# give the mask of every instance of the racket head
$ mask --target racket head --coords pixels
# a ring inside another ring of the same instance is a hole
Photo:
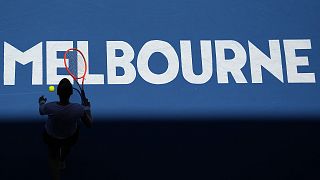
[[[64,54],[64,65],[69,75],[78,83],[77,81],[78,79],[82,79],[82,88],[87,71],[87,63],[84,55],[81,51],[76,48],[69,48]]]

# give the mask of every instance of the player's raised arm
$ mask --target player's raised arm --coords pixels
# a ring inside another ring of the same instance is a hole
[[[83,123],[84,123],[86,127],[91,128],[92,126],[93,121],[92,119],[91,112],[91,108],[90,103],[87,98],[86,100],[85,98],[85,103],[83,104],[84,108],[84,114],[82,118],[81,119]]]

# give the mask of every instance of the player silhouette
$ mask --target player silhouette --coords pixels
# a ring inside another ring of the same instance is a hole
[[[73,89],[72,85],[68,79],[64,77],[59,83],[57,89],[57,94],[59,97],[59,101],[46,103],[47,99],[42,95],[39,99],[39,109],[40,115],[47,115],[48,118],[45,124],[43,135],[44,142],[48,145],[48,158],[49,166],[52,172],[52,178],[55,180],[60,180],[60,170],[65,168],[65,163],[66,157],[69,153],[72,146],[77,142],[79,135],[79,130],[78,121],[82,120],[86,127],[92,127],[92,120],[89,101],[87,101],[86,105],[76,103],[72,103],[69,101],[70,97],[73,93]]]

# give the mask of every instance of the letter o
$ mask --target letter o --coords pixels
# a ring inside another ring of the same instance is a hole
[[[175,79],[179,71],[179,59],[177,54],[174,48],[167,42],[159,40],[153,40],[144,44],[139,53],[137,59],[137,68],[140,75],[144,80],[152,84],[165,84],[170,82]],[[156,74],[151,71],[148,64],[150,58],[152,54],[157,53],[157,52],[163,54],[166,58],[168,62],[168,67],[166,71],[164,73],[160,74]]]

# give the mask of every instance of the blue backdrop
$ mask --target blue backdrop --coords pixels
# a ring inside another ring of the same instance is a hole
[[[39,0],[27,1],[12,1],[3,1],[0,10],[0,83],[0,113],[3,118],[15,119],[25,117],[39,119],[37,102],[39,95],[47,95],[49,102],[57,99],[56,93],[48,93],[48,85],[36,86],[31,86],[31,64],[23,66],[17,65],[15,86],[3,86],[3,42],[8,42],[19,50],[24,51],[41,42],[49,41],[72,41],[85,40],[89,42],[90,73],[106,74],[106,52],[105,41],[110,40],[122,40],[128,42],[134,49],[136,54],[147,41],[158,39],[169,42],[175,49],[180,57],[180,51],[179,40],[192,40],[194,58],[200,58],[200,40],[235,40],[241,43],[248,53],[248,39],[264,52],[269,53],[268,40],[279,39],[311,39],[313,49],[298,51],[299,55],[308,56],[310,65],[307,70],[316,74],[316,81],[320,70],[319,54],[320,50],[320,33],[319,17],[320,1],[274,0],[265,1],[245,0],[234,1],[228,0],[201,0],[197,1],[189,0],[161,0],[113,1],[103,0],[87,1],[83,0],[73,1],[52,0],[45,3]],[[320,108],[319,104],[320,96],[318,83],[310,84],[294,84],[282,83],[267,72],[263,72],[264,84],[251,84],[249,61],[243,70],[249,84],[236,84],[231,77],[229,84],[217,84],[215,68],[211,80],[204,85],[194,85],[187,82],[182,76],[181,67],[177,78],[169,84],[161,85],[152,85],[143,80],[138,73],[134,83],[127,85],[90,85],[86,86],[87,95],[92,103],[93,116],[111,120],[115,117],[180,117],[223,117],[264,116],[286,117],[307,116],[320,117]],[[163,56],[155,54],[150,61],[150,68],[155,72],[164,72],[167,64]],[[201,72],[201,64],[194,62],[195,72]],[[80,99],[75,96],[71,99],[76,102]],[[45,53],[45,49],[43,55],[45,73]],[[44,83],[46,83],[46,76],[44,72]],[[136,64],[136,57],[132,63]],[[283,43],[281,51],[283,55]],[[286,81],[286,70],[284,76]]]

